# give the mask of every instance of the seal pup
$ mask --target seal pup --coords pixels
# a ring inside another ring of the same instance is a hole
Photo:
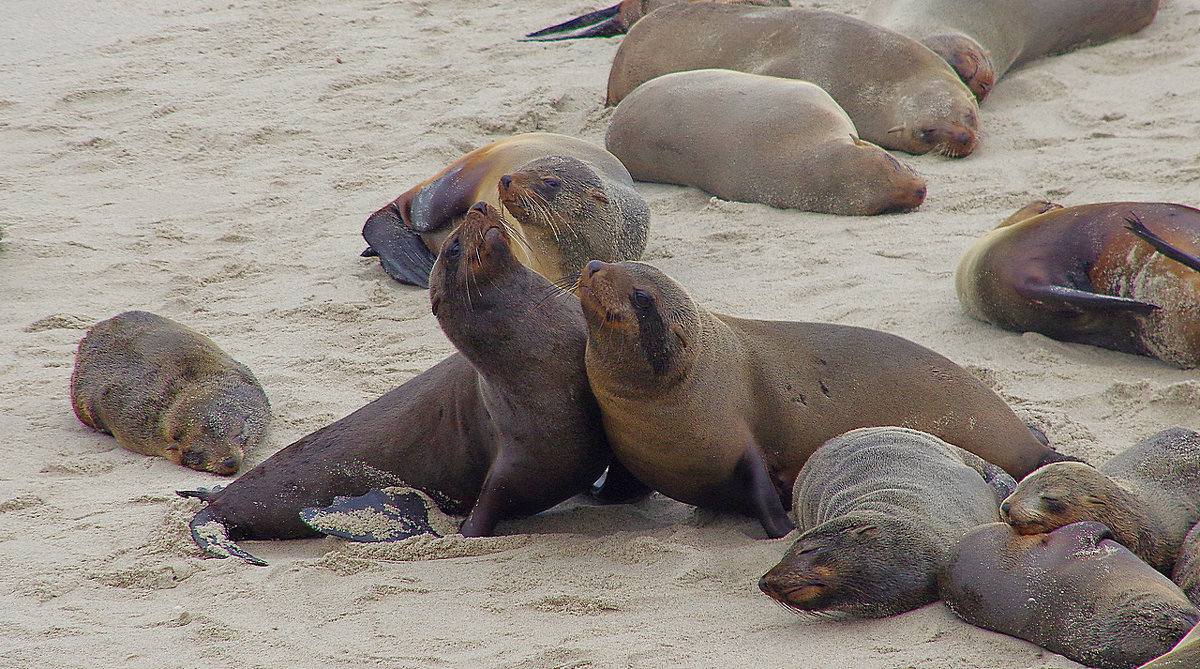
[[[1188,532],[1200,519],[1200,433],[1182,428],[1172,428],[1155,434],[1137,443],[1096,468],[1077,463],[1062,462],[1049,465],[1022,479],[1014,492],[1001,505],[1002,519],[1023,535],[1046,532],[1076,521],[1089,520],[1103,523],[1110,529],[1115,539],[1158,570],[1169,574]]]
[[[801,469],[794,486],[793,511],[800,536],[778,564],[758,581],[761,591],[790,608],[803,611],[832,611],[867,617],[880,617],[909,611],[938,599],[938,574],[948,563],[950,552],[959,538],[974,526],[998,521],[996,489],[1011,491],[1016,482],[998,467],[926,433],[895,427],[853,429],[818,448]]]
[[[1200,666],[1200,624],[1189,632],[1167,653],[1139,667],[1138,669],[1195,669]]]
[[[328,506],[336,496],[360,496],[375,488],[406,485],[428,493],[447,514],[468,514],[459,531],[465,536],[487,536],[501,519],[536,513],[589,488],[611,459],[582,363],[587,330],[577,300],[517,261],[513,242],[496,208],[479,202],[446,240],[431,275],[430,305],[444,332],[459,352],[353,413],[289,445],[215,494],[205,495],[209,503],[192,521],[193,535],[202,546],[218,554],[225,550],[247,559],[232,539],[288,539],[317,535],[298,515],[303,508]]]
[[[70,396],[75,415],[87,426],[111,434],[122,447],[141,454],[161,456],[189,468],[230,476],[239,470],[247,450],[255,447],[263,437],[270,419],[269,402],[259,382],[246,366],[234,360],[209,338],[169,318],[143,311],[128,311],[94,325],[80,342],[70,383]]]
[[[939,582],[941,595],[951,611],[971,624],[1026,640],[1088,666],[1103,669],[1130,669],[1165,653],[1198,622],[1200,612],[1173,583],[1114,540],[1101,523],[1086,521],[1067,525],[1046,534],[1020,535],[1003,523],[986,524],[969,531],[957,544],[949,565]]]
[[[874,330],[833,324],[751,320],[713,313],[696,304],[680,285],[653,266],[636,262],[610,264],[593,261],[586,266],[576,287],[588,325],[586,368],[615,457],[640,481],[671,498],[694,505],[747,513],[759,519],[769,536],[780,537],[792,529],[783,506],[790,505],[794,480],[809,455],[829,439],[855,428],[894,425],[925,431],[996,464],[1017,478],[1046,463],[1066,459],[1041,443],[996,394],[952,361],[905,339]]]
[[[606,137],[606,148],[622,161],[636,180],[694,186],[727,200],[763,203],[777,207],[846,215],[868,215],[915,209],[924,201],[927,184],[908,167],[877,146],[859,139],[854,124],[837,103],[821,88],[808,82],[718,69],[704,69],[667,74],[642,83],[616,106]]]
[[[876,0],[867,8],[864,19],[916,39],[944,58],[982,102],[994,83],[1011,68],[1042,57],[1065,52],[1084,45],[1098,44],[1141,30],[1153,20],[1158,8],[1158,0],[971,0]]]
[[[428,288],[428,276],[441,245],[476,202],[484,201],[501,210],[501,178],[514,172],[537,170],[543,180],[558,180],[562,188],[555,198],[540,201],[521,215],[505,214],[504,221],[515,241],[513,252],[520,261],[553,281],[579,272],[581,266],[568,261],[582,255],[582,261],[595,257],[616,261],[639,258],[644,249],[649,212],[622,163],[600,146],[573,137],[549,133],[526,133],[503,139],[470,152],[368,217],[362,233],[369,246],[363,256],[378,256],[385,272],[399,282]],[[577,160],[531,167],[530,162],[558,155]]]
[[[762,6],[790,6],[789,0],[623,0],[617,4],[607,8],[584,14],[569,20],[525,35],[524,41],[552,41],[596,37],[608,37],[626,33],[630,27],[642,17],[660,7],[679,2],[689,2],[702,1],[724,4],[738,4]]]
[[[848,114],[863,139],[885,148],[921,155],[931,151],[954,157],[966,156],[975,149],[979,131],[977,99],[944,60],[913,39],[872,24],[834,12],[801,8],[749,7],[698,2],[669,5],[652,13],[632,27],[616,53],[608,81],[607,104],[616,105],[640,83],[671,72],[708,68],[717,68],[810,81],[824,89]]]
[[[960,302],[970,316],[1009,330],[1037,332],[1056,339],[1154,357],[1188,369],[1200,362],[1200,210],[1178,204],[1126,202],[1101,203],[1067,207],[1037,202],[1018,211],[975,242],[963,254],[956,273],[956,287]]]

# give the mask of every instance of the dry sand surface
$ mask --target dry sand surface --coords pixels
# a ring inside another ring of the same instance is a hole
[[[270,567],[202,557],[185,534],[197,503],[176,498],[172,491],[221,484],[220,478],[129,452],[75,420],[66,397],[75,348],[88,325],[132,307],[157,312],[204,332],[259,375],[277,414],[267,438],[246,467],[422,371],[451,352],[421,291],[392,283],[362,251],[361,225],[371,211],[471,148],[520,132],[546,130],[602,142],[610,112],[602,104],[608,66],[620,38],[541,44],[515,42],[521,34],[599,6],[595,3],[516,0],[212,2],[6,0],[0,7],[0,418],[4,464],[0,482],[0,667],[694,667],[1029,668],[1078,666],[1032,645],[960,623],[940,604],[884,620],[831,622],[792,615],[759,593],[754,583],[791,542],[763,540],[755,522],[699,512],[660,497],[632,506],[602,508],[571,502],[536,518],[501,525],[499,538],[419,540],[398,546],[350,546],[334,539],[247,543]],[[1038,197],[1071,204],[1128,199],[1200,204],[1200,0],[1164,0],[1157,20],[1138,35],[1031,64],[1002,79],[984,105],[982,147],[967,160],[901,156],[929,181],[929,199],[918,212],[877,217],[836,217],[719,201],[691,188],[638,184],[654,213],[646,258],[680,280],[706,307],[743,316],[843,323],[888,330],[937,350],[970,369],[1045,431],[1060,450],[1099,462],[1164,426],[1200,427],[1198,375],[1143,358],[1005,332],[966,318],[953,295],[952,274],[963,248],[1014,210]],[[860,14],[866,0],[828,1],[817,6]]]

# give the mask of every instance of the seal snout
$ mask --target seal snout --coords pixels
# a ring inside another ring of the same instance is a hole
[[[513,178],[512,174],[503,174],[499,179],[500,186],[504,189],[508,189],[511,185]]]

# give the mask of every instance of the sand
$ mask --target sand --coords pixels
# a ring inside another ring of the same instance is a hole
[[[426,292],[396,285],[362,251],[361,225],[370,212],[468,150],[514,133],[545,129],[601,142],[611,112],[601,105],[616,38],[541,45],[514,41],[521,34],[597,7],[594,2],[479,1],[107,2],[6,0],[0,28],[0,437],[5,464],[0,483],[0,667],[36,667],[833,667],[945,669],[1075,667],[1074,663],[1021,641],[961,624],[940,603],[885,620],[833,622],[794,616],[759,593],[754,584],[791,542],[763,540],[755,522],[700,512],[660,497],[632,506],[602,508],[574,502],[532,519],[502,524],[499,538],[419,540],[400,547],[354,546],[334,539],[246,543],[269,567],[202,557],[184,531],[198,503],[176,498],[172,491],[219,484],[223,479],[123,450],[73,417],[66,393],[76,345],[89,325],[127,309],[150,309],[202,331],[257,374],[272,401],[275,422],[247,467],[417,374],[452,351],[430,313]],[[918,212],[877,217],[837,217],[719,201],[691,188],[638,184],[653,213],[647,256],[714,310],[752,317],[825,321],[884,329],[933,348],[975,372],[1067,453],[1101,461],[1161,427],[1200,427],[1200,379],[1158,361],[1001,331],[963,315],[951,282],[958,256],[972,240],[1033,198],[1071,204],[1129,199],[1200,203],[1200,0],[1164,0],[1157,21],[1136,36],[1029,64],[1005,77],[983,106],[981,148],[966,160],[901,156],[929,181],[929,199]],[[866,0],[829,1],[819,5],[860,15]]]

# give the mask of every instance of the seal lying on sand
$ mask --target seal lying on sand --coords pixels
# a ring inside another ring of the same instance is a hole
[[[998,521],[996,490],[1011,491],[1016,482],[996,466],[928,434],[903,428],[882,427],[853,430],[826,443],[809,458],[795,481],[793,507],[798,529],[803,532],[778,564],[758,582],[763,592],[789,607],[807,611],[836,611],[871,617],[893,615],[930,603],[938,598],[937,579],[958,539],[974,526]]]
[[[1189,632],[1167,653],[1139,667],[1138,669],[1195,669],[1200,666],[1200,624]]]
[[[1188,532],[1200,519],[1200,433],[1182,428],[1172,428],[1148,437],[1096,468],[1076,463],[1057,463],[1043,468],[1023,479],[1013,493],[1001,506],[1002,519],[1022,534],[1046,532],[1076,521],[1089,520],[1104,523],[1111,531],[1115,539],[1158,570],[1169,574]]]
[[[1194,602],[1200,602],[1200,522],[1188,532],[1181,547],[1172,572],[1172,579],[1185,593]]]
[[[1140,30],[1152,21],[1158,9],[1158,0],[970,0],[877,0],[868,7],[864,19],[916,39],[946,59],[981,102],[994,84],[1012,67],[1046,56],[1064,52],[1085,45],[1102,43]]]
[[[867,215],[914,209],[924,201],[927,184],[911,170],[878,146],[859,140],[852,120],[824,90],[809,82],[716,69],[673,72],[647,81],[625,97],[615,109],[606,138],[606,148],[619,158],[637,180],[694,186],[725,199],[844,215]]]
[[[709,68],[722,68],[757,74],[805,80],[822,87],[846,111],[863,139],[885,148],[920,154],[932,151],[955,157],[969,155],[976,147],[979,110],[974,96],[945,61],[910,37],[834,12],[800,8],[749,7],[698,2],[667,5],[638,22],[629,32],[616,52],[608,82],[607,104],[616,105],[639,84],[670,72]]]
[[[502,199],[509,211],[504,220],[515,243],[513,250],[518,260],[553,281],[578,273],[584,261],[594,258],[616,261],[639,258],[645,246],[649,212],[623,164],[600,146],[568,136],[548,133],[528,133],[510,137],[476,149],[404,193],[368,218],[362,232],[369,246],[363,256],[378,255],[383,269],[398,282],[427,287],[429,273],[441,244],[476,202],[484,201],[500,209]],[[506,178],[517,185],[510,189],[500,186]],[[518,211],[509,206],[516,202],[528,203]]]
[[[479,202],[446,241],[431,276],[430,303],[445,333],[460,352],[347,416],[291,444],[207,499],[210,504],[192,520],[193,536],[204,547],[254,560],[221,535],[234,539],[285,539],[316,535],[299,517],[300,509],[330,505],[335,496],[359,496],[372,489],[405,484],[428,493],[448,514],[469,512],[460,530],[466,536],[488,536],[499,519],[539,512],[589,487],[611,458],[582,366],[587,330],[577,301],[517,261],[498,210]]]
[[[582,15],[568,21],[530,33],[525,36],[528,41],[549,41],[596,37],[608,37],[626,33],[630,27],[641,18],[657,8],[679,2],[703,1],[724,4],[738,4],[764,6],[790,6],[789,0],[623,0],[616,5]]]
[[[1065,208],[1037,201],[1014,214],[970,246],[962,256],[956,274],[956,290],[967,314],[1010,330],[1038,332],[1052,338],[1155,357],[1189,369],[1200,363],[1200,210],[1178,204],[1123,202],[1090,204]]]
[[[1099,523],[1088,521],[1067,525],[1047,534],[1019,535],[1002,522],[977,527],[961,539],[940,582],[942,599],[955,614],[974,625],[1021,638],[1086,665],[1103,669],[1130,669],[1166,652],[1200,620],[1200,613],[1175,585],[1111,538],[1106,527]]]
[[[614,455],[638,479],[656,491],[689,504],[750,514],[758,518],[769,536],[778,537],[793,529],[785,513],[797,474],[810,454],[829,439],[855,428],[894,425],[926,431],[998,465],[1015,477],[1022,477],[1042,464],[1067,458],[1044,446],[996,395],[955,363],[910,341],[879,331],[831,324],[749,320],[712,313],[694,303],[681,286],[653,266],[632,262],[609,264],[594,261],[587,264],[577,286],[588,327],[586,369]]]
[[[263,389],[249,369],[226,354],[212,340],[168,318],[142,311],[128,311],[94,325],[80,342],[70,383],[71,402],[76,416],[87,426],[112,434],[122,447],[138,453],[161,456],[193,469],[231,476],[241,466],[246,450],[256,447],[270,422],[269,404]]]

